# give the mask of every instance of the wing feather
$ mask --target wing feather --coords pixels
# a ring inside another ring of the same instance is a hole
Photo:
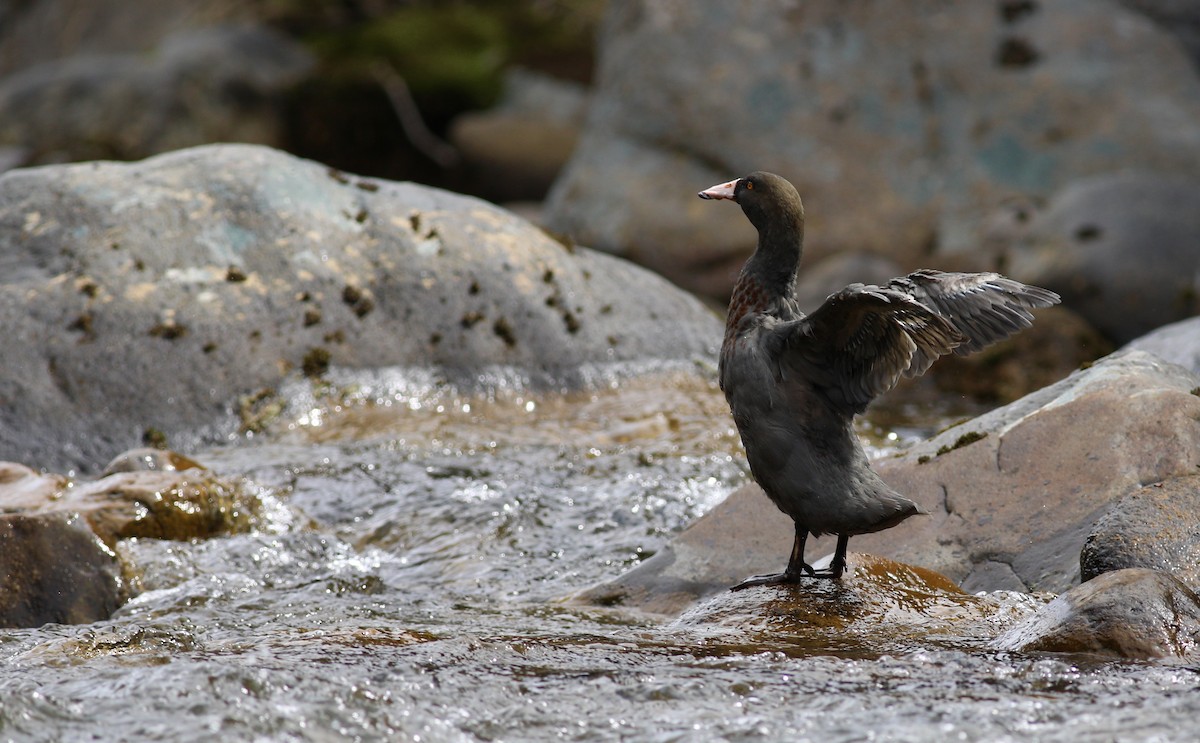
[[[779,324],[773,331],[781,365],[795,368],[835,404],[856,413],[863,411],[872,399],[893,387],[901,377],[922,375],[939,356],[953,351],[964,356],[1030,326],[1034,318],[1030,310],[1059,303],[1058,294],[1009,279],[996,273],[950,273],[922,269],[882,286],[853,284],[829,297],[812,315]]]
[[[951,273],[932,270],[921,270],[889,282],[888,288],[908,295],[948,320],[966,340],[954,350],[961,355],[969,354],[1031,325],[1033,320],[1031,309],[1046,307],[1059,303],[1060,299],[1054,292],[1018,282],[995,273]]]
[[[920,375],[941,355],[949,352],[964,340],[960,333],[940,315],[903,292],[891,288],[854,284],[831,296],[811,316],[778,326],[782,363],[800,369],[804,377],[824,392],[833,403],[854,412],[861,412],[873,398],[893,387],[901,377]]]

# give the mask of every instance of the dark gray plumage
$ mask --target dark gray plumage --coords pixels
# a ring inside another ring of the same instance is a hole
[[[839,578],[844,570],[849,536],[886,529],[921,511],[918,505],[891,489],[873,472],[850,423],[874,398],[892,388],[902,376],[922,375],[939,356],[951,352],[968,354],[1032,324],[1030,309],[1057,304],[1057,294],[991,273],[949,273],[923,269],[880,286],[853,284],[830,296],[811,316],[801,312],[793,297],[803,241],[804,215],[801,200],[791,183],[777,175],[758,172],[698,193],[701,198],[734,200],[759,232],[758,248],[743,268],[732,295],[719,365],[720,382],[742,439],[753,477],[775,504],[795,521],[795,542],[785,572],[751,578],[733,587],[794,583],[807,576]],[[829,570],[816,572],[803,560],[807,535],[838,534],[838,542]]]

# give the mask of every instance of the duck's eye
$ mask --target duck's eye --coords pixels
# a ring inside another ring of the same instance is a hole
[[[745,181],[745,188],[748,190],[753,190],[754,186],[754,185],[753,181]]]

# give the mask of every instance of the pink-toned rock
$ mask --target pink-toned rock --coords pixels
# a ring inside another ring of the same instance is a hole
[[[939,572],[969,591],[1010,589],[1063,592],[1079,581],[1079,551],[1097,519],[1118,499],[1148,482],[1191,476],[1200,464],[1200,398],[1191,393],[1200,383],[1200,376],[1141,352],[1117,353],[1062,381],[945,432],[875,466],[884,480],[932,513],[889,530],[852,538],[851,549],[881,555]],[[666,610],[724,589],[751,574],[778,571],[786,561],[792,538],[792,525],[754,485],[747,485],[727,498],[636,569],[586,593],[594,602]],[[833,547],[829,537],[810,543],[810,555]]]
[[[945,432],[898,457],[879,464],[878,471],[892,485],[934,512],[930,518],[918,520],[912,527],[863,537],[857,546],[938,570],[958,581],[969,591],[1008,588],[1060,592],[1079,582],[1079,551],[1097,519],[1117,500],[1147,482],[1192,475],[1200,463],[1200,399],[1191,393],[1200,377],[1142,352],[1115,354],[1065,380]]]

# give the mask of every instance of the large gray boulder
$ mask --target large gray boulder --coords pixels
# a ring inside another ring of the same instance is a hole
[[[1156,355],[1165,360],[1188,368],[1200,375],[1200,316],[1165,325],[1127,344],[1126,349],[1145,351]]]
[[[470,385],[489,368],[515,367],[531,385],[582,386],[596,364],[650,361],[711,361],[720,338],[720,321],[696,300],[643,269],[602,254],[560,243],[525,221],[485,202],[418,185],[364,180],[260,146],[222,145],[180,151],[135,164],[94,163],[13,171],[0,178],[0,325],[6,329],[5,353],[0,356],[0,457],[52,468],[94,468],[146,438],[188,452],[198,440],[237,431],[238,398],[276,389],[291,369],[316,377],[329,368],[373,369],[396,366],[437,368],[448,381]]]
[[[1200,314],[1200,250],[1196,244],[1200,229],[1200,176],[1141,172],[1125,172],[1078,180],[1061,189],[1029,222],[1027,231],[1010,246],[1009,261],[1012,272],[1031,282],[1058,292],[1067,304],[1115,343],[1129,342],[1161,326]]]
[[[277,32],[254,24],[189,30],[169,36],[152,52],[72,56],[40,64],[0,80],[0,144],[22,148],[31,162],[42,163],[110,158],[136,159],[171,150],[218,141],[240,141],[281,146],[285,137],[284,96],[312,70],[315,59],[302,45]]]
[[[252,20],[257,16],[253,4],[233,3],[214,3],[209,0],[90,0],[84,4],[76,0],[24,0],[0,4],[0,48],[5,51],[0,57],[0,76],[62,58],[79,55],[99,55],[150,51],[164,37],[176,32],[219,24]]]
[[[725,266],[725,283],[755,240],[736,209],[716,209],[695,199],[697,189],[759,168],[777,171],[795,182],[809,209],[809,252],[816,256],[844,249],[866,249],[894,257],[907,267],[927,259],[931,250],[970,251],[980,243],[980,226],[993,207],[1014,195],[1045,197],[1080,177],[1131,167],[1166,173],[1194,173],[1200,165],[1200,82],[1187,52],[1169,31],[1119,3],[1076,0],[1030,3],[867,3],[703,0],[681,3],[616,0],[610,4],[601,39],[595,97],[581,143],[548,200],[549,225],[586,243],[652,265],[690,287],[711,283],[711,271]]]
[[[948,430],[892,458],[875,463],[877,472],[891,485],[931,512],[887,531],[855,537],[850,543],[852,550],[882,555],[939,572],[970,590],[1064,591],[1080,581],[1080,550],[1097,520],[1119,499],[1146,483],[1193,477],[1200,448],[1200,397],[1192,393],[1200,383],[1199,376],[1142,352],[1117,353],[1064,380]],[[785,564],[792,540],[792,525],[754,484],[738,490],[634,570],[585,594],[593,602],[678,610],[697,598],[722,590],[752,573],[776,572]],[[832,549],[831,538],[809,541],[810,558]]]

